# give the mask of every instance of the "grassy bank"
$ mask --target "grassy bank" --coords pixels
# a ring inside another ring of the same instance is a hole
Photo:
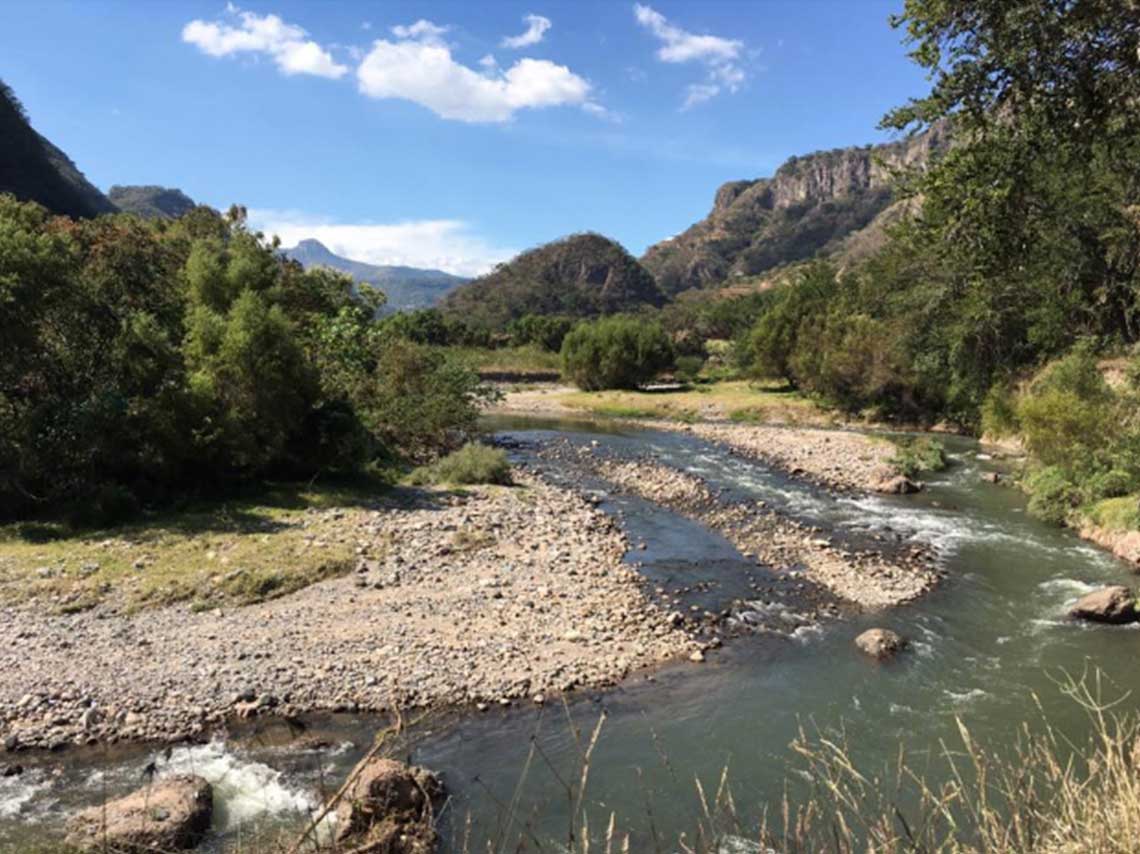
[[[203,503],[109,529],[74,531],[61,524],[27,523],[0,526],[0,596],[7,603],[35,602],[54,611],[72,612],[110,601],[131,610],[188,601],[202,608],[225,604],[246,604],[292,592],[317,581],[350,571],[354,557],[354,543],[338,530],[336,515],[316,511],[358,506],[385,488],[382,483],[363,480],[340,486],[274,485],[233,500]]]
[[[529,373],[546,374],[559,372],[561,366],[560,355],[528,344],[528,346],[499,348],[449,347],[449,351],[464,361],[471,367],[481,373],[503,374],[510,373],[525,374]]]
[[[746,381],[727,381],[715,383],[705,383],[667,390],[627,391],[568,392],[557,397],[557,402],[565,407],[598,416],[634,418],[658,418],[683,421],[714,420],[801,424],[832,424],[837,418],[796,392],[776,384],[750,383]]]

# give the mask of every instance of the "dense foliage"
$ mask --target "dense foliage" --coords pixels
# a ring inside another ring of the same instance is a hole
[[[657,322],[626,315],[615,315],[590,322],[581,323],[565,336],[562,348],[563,374],[583,390],[620,389],[635,389],[673,365],[674,352],[669,338]]]
[[[78,222],[50,216],[42,207],[0,195],[0,515],[9,516],[66,505],[104,515],[190,491],[213,489],[256,478],[357,470],[375,460],[427,455],[472,425],[482,393],[476,376],[435,350],[395,333],[373,319],[378,299],[354,298],[349,278],[323,269],[304,271],[246,229],[240,208],[225,216],[199,207],[176,221],[145,222],[128,214]]]

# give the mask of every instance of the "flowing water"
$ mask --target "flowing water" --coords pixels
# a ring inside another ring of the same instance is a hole
[[[469,832],[473,849],[486,850],[485,841],[556,845],[567,838],[572,808],[566,789],[580,774],[580,742],[606,713],[592,758],[584,805],[592,827],[601,830],[612,812],[633,836],[633,850],[649,850],[654,833],[665,840],[695,828],[700,809],[694,778],[713,790],[727,765],[737,808],[748,818],[777,803],[795,766],[788,746],[800,728],[844,731],[857,762],[878,769],[903,745],[920,757],[957,738],[956,718],[964,720],[978,743],[1007,750],[1021,721],[1041,719],[1035,695],[1053,725],[1079,733],[1084,714],[1058,690],[1057,680],[1098,668],[1122,692],[1137,676],[1135,629],[1077,625],[1065,619],[1066,607],[1080,594],[1106,582],[1130,582],[1129,567],[1070,534],[1032,520],[1018,491],[982,482],[981,474],[994,466],[970,440],[946,439],[952,467],[927,479],[927,491],[906,497],[832,497],[686,434],[606,427],[579,422],[497,419],[488,425],[509,442],[517,459],[554,477],[572,477],[557,464],[535,458],[534,448],[553,439],[593,445],[612,455],[651,455],[721,486],[729,497],[760,499],[855,545],[910,540],[932,546],[949,578],[916,604],[823,626],[791,637],[755,636],[736,638],[702,664],[684,662],[632,677],[614,692],[571,698],[569,704],[482,713],[435,722],[408,742],[410,759],[442,773],[452,794],[442,827],[453,848]],[[333,751],[305,752],[294,749],[278,725],[235,742],[178,749],[159,764],[194,770],[220,785],[215,851],[258,826],[295,826],[340,780],[367,746],[378,721],[344,716],[314,720],[311,731],[343,746]],[[746,579],[757,569],[717,533],[642,500],[606,495],[601,507],[619,516],[632,541],[648,546],[629,555],[659,585],[713,582],[697,601],[712,608],[749,593]],[[149,753],[141,749],[109,755],[88,753],[28,760],[24,775],[0,780],[0,845],[26,838],[30,829],[56,827],[68,810],[135,787]],[[882,666],[855,652],[851,638],[870,625],[892,628],[915,641],[911,652]]]

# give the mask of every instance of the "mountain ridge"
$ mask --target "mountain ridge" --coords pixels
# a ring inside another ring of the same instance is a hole
[[[100,191],[90,183],[67,155],[33,128],[23,106],[9,87],[0,79],[0,193],[10,193],[20,200],[37,202],[54,213],[77,218],[88,218],[117,211],[115,205]]]
[[[396,265],[375,265],[346,258],[335,254],[317,239],[309,238],[300,241],[294,246],[281,250],[282,254],[306,267],[319,266],[337,270],[351,276],[358,282],[374,285],[387,295],[386,311],[412,310],[433,307],[451,291],[470,280],[438,270]]]

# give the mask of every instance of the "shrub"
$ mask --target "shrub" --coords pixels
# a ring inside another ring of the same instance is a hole
[[[479,443],[472,442],[429,465],[417,468],[410,477],[412,484],[456,484],[460,485],[483,484],[497,484],[506,485],[511,483],[510,467],[505,451]]]
[[[694,355],[687,355],[676,358],[675,373],[678,379],[685,383],[691,383],[696,380],[706,361],[702,357]]]
[[[999,438],[1016,434],[1020,426],[1017,419],[1016,399],[1011,389],[1007,385],[997,384],[990,389],[983,403],[981,415],[981,425],[983,433]]]
[[[940,471],[946,468],[948,463],[943,444],[937,440],[924,436],[903,439],[899,443],[899,450],[891,461],[908,477],[912,477],[922,472]]]
[[[1034,470],[1026,479],[1026,487],[1031,496],[1028,505],[1030,513],[1041,520],[1058,525],[1065,524],[1075,506],[1079,503],[1078,490],[1062,469],[1055,465]]]
[[[581,388],[589,391],[605,389],[635,389],[672,365],[674,360],[672,345],[659,323],[631,316],[615,315],[579,325],[565,337],[561,352],[564,375]]]

